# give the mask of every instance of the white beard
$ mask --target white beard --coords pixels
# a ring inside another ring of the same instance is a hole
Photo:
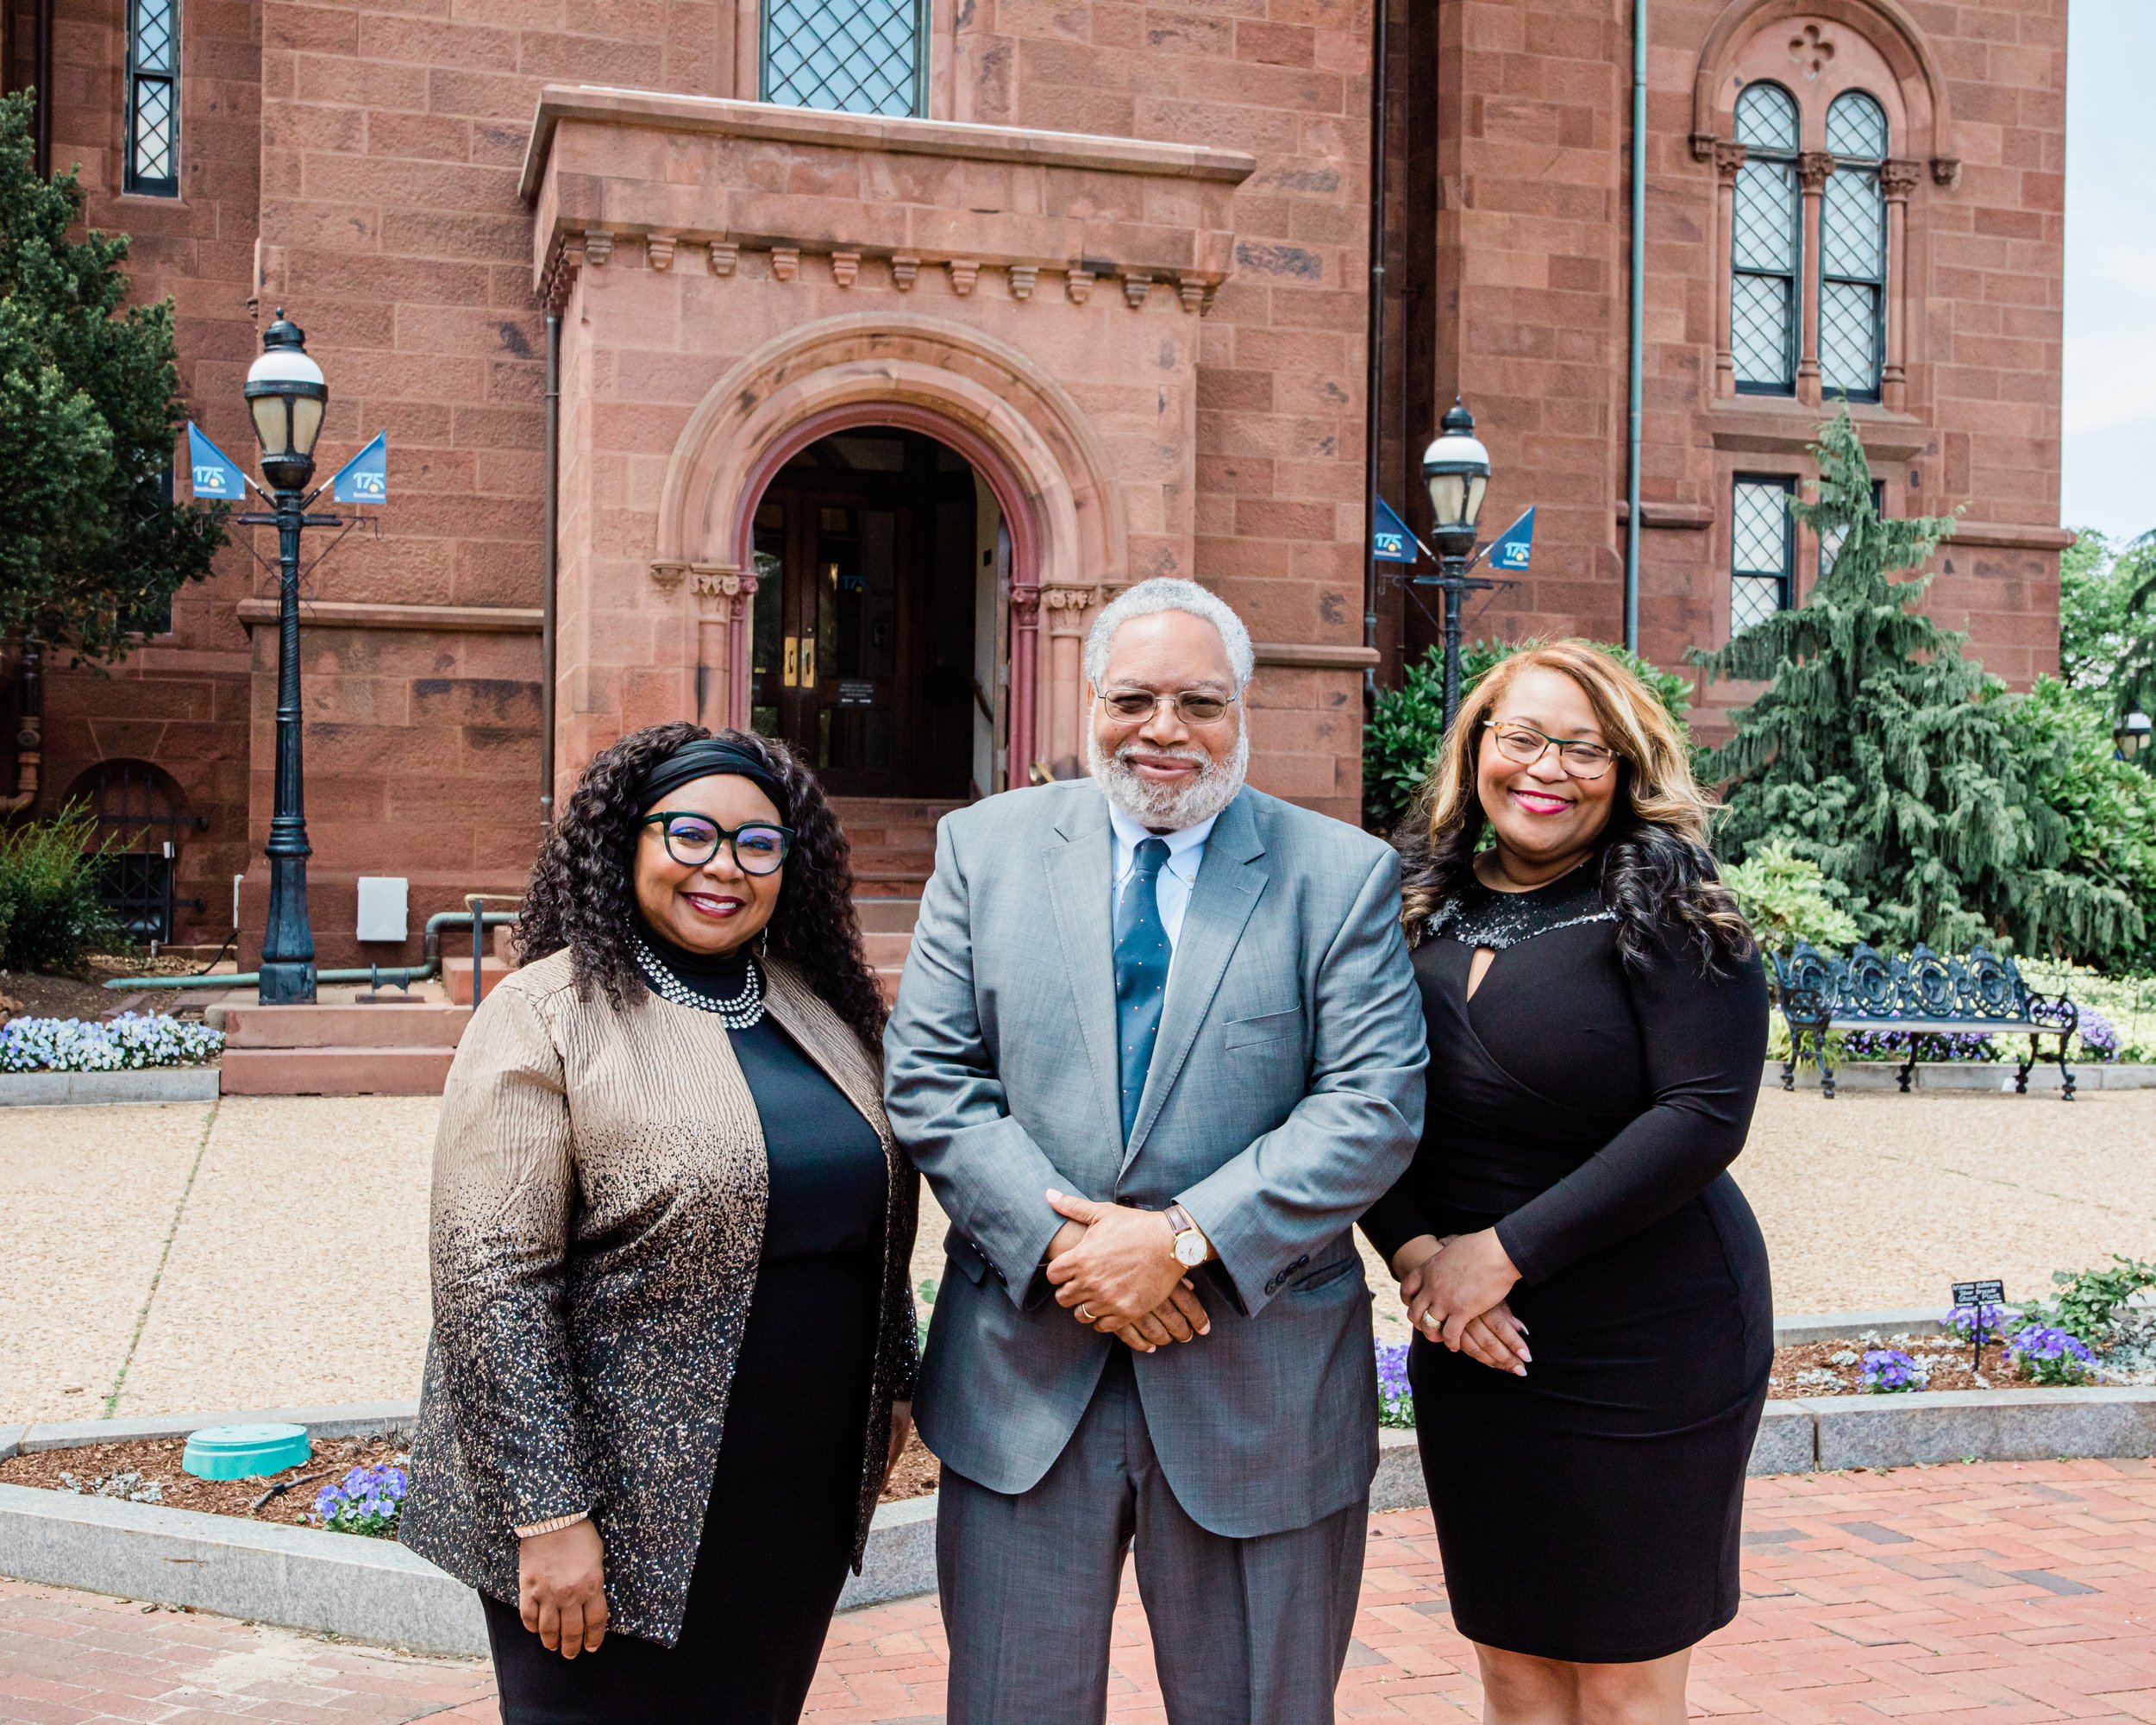
[[[1112,758],[1105,753],[1096,735],[1088,730],[1087,743],[1088,770],[1111,801],[1147,828],[1160,831],[1181,831],[1218,815],[1228,806],[1245,781],[1250,750],[1248,729],[1239,724],[1235,746],[1227,761],[1217,762],[1195,748],[1163,752],[1200,763],[1194,777],[1177,788],[1155,784],[1143,778],[1125,757],[1132,745],[1125,744]]]

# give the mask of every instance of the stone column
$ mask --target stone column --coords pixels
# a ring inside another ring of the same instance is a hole
[[[1051,586],[1042,589],[1042,602],[1048,614],[1050,628],[1049,664],[1044,709],[1047,759],[1052,770],[1067,771],[1074,763],[1080,773],[1084,770],[1084,746],[1081,728],[1087,708],[1082,660],[1084,639],[1093,615],[1100,600],[1100,589],[1092,586]]]
[[[1011,689],[1009,751],[1006,777],[1010,788],[1030,785],[1031,769],[1036,756],[1038,621],[1043,591],[1036,585],[1013,583],[1010,590],[1011,662]]]
[[[1833,157],[1824,152],[1800,153],[1796,163],[1802,191],[1803,246],[1796,285],[1801,310],[1802,347],[1796,381],[1797,398],[1808,405],[1819,406],[1822,398],[1820,358],[1820,298],[1819,292],[1823,186],[1834,169]]]
[[[755,578],[723,566],[699,565],[692,568],[697,605],[696,722],[708,729],[745,728],[746,667],[742,656],[743,593],[754,592]]]
[[[1882,371],[1882,403],[1889,411],[1904,411],[1906,403],[1907,329],[1905,304],[1914,287],[1908,278],[1907,230],[1908,198],[1922,178],[1922,164],[1914,160],[1891,160],[1881,164],[1880,184],[1886,202],[1887,250],[1884,294],[1885,348]]]
[[[1733,188],[1748,153],[1743,143],[1714,141],[1711,156],[1716,171],[1717,244],[1715,268],[1719,273],[1715,319],[1714,392],[1719,398],[1734,395],[1732,319],[1732,298],[1733,292]]]

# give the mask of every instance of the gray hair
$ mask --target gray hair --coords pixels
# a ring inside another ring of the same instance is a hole
[[[1173,578],[1153,578],[1130,587],[1103,609],[1088,634],[1083,654],[1083,673],[1097,692],[1102,686],[1112,639],[1122,625],[1139,617],[1169,612],[1181,612],[1213,624],[1223,643],[1238,693],[1250,683],[1254,674],[1255,655],[1249,630],[1236,612],[1219,597],[1195,582]]]

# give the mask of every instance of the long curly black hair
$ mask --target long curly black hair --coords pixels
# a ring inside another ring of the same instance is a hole
[[[824,1001],[873,1049],[887,1018],[883,999],[865,957],[853,896],[849,844],[817,778],[784,744],[762,737],[676,722],[636,731],[592,758],[536,862],[517,932],[517,948],[524,963],[568,948],[579,994],[587,1000],[595,988],[618,1010],[639,1004],[647,995],[629,944],[639,920],[634,886],[635,856],[641,835],[636,788],[649,768],[690,741],[717,736],[761,756],[785,789],[795,838],[786,862],[778,902],[766,934],[768,953],[791,963]]]

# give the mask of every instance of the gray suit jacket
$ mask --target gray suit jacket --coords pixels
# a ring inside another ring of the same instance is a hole
[[[1119,1102],[1107,804],[1086,780],[1008,793],[946,816],[886,1045],[886,1092],[892,1126],[952,1221],[915,1410],[925,1443],[962,1476],[1005,1494],[1027,1491],[1048,1472],[1077,1426],[1115,1341],[1078,1324],[1035,1272],[1061,1220],[1044,1199],[1049,1186],[1148,1208],[1182,1201],[1220,1253],[1195,1280],[1213,1320],[1211,1335],[1132,1360],[1152,1441],[1180,1504],[1206,1529],[1239,1538],[1300,1527],[1357,1500],[1376,1467],[1376,1408],[1369,1299],[1351,1229],[1408,1164],[1422,1126],[1426,1048],[1421,1007],[1398,921],[1398,862],[1390,847],[1356,829],[1244,787],[1210,836],[1174,958],[1156,1050],[1131,1138],[1124,1144]]]

